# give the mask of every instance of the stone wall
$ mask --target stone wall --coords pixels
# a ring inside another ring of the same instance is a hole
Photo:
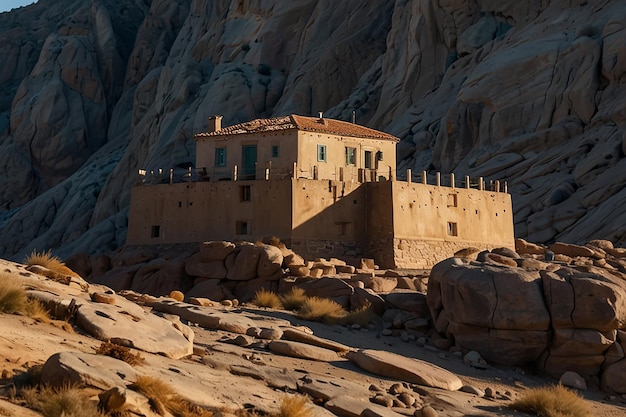
[[[327,258],[337,258],[345,260],[349,262],[353,261],[364,256],[363,246],[354,241],[322,240],[304,239],[294,239],[284,242],[286,246],[291,248],[293,251],[306,259]]]
[[[397,239],[393,240],[393,259],[396,268],[423,269],[429,269],[439,262],[452,256],[459,250],[469,247],[475,247],[484,250],[486,249],[491,250],[498,246],[479,242],[455,241],[429,240]]]

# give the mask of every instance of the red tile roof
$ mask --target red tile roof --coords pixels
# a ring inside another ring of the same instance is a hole
[[[194,135],[195,139],[253,133],[294,129],[311,132],[315,132],[360,138],[364,138],[390,140],[396,142],[400,139],[392,135],[356,124],[327,118],[321,118],[301,116],[293,114],[292,115],[266,119],[257,119],[223,128],[215,132],[205,132]]]

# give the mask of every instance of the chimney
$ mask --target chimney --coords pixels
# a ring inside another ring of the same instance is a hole
[[[221,123],[223,116],[219,115],[214,115],[216,116],[211,116],[209,117],[208,130],[209,133],[216,132],[220,130],[221,130]]]

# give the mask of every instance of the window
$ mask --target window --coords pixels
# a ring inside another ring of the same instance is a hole
[[[348,147],[346,147],[346,165],[356,165],[356,148]]]
[[[317,157],[318,161],[325,162],[327,161],[327,154],[326,145],[319,145],[318,143],[317,148]]]
[[[248,229],[248,222],[246,221],[237,221],[236,224],[236,234],[239,235],[248,235],[249,230]]]
[[[151,238],[159,238],[160,236],[160,225],[153,225],[151,228]]]
[[[458,236],[457,223],[453,222],[449,222],[447,223],[448,227],[448,235],[451,236]]]
[[[447,205],[447,207],[457,207],[457,194],[448,194]]]
[[[372,169],[373,164],[372,163],[372,152],[370,151],[365,151],[364,154],[364,168],[367,169]]]
[[[215,167],[225,167],[226,165],[226,149],[225,147],[215,148]]]
[[[251,201],[251,186],[249,185],[244,185],[240,186],[240,201],[244,202],[247,201]]]
[[[271,148],[271,154],[272,158],[276,158],[279,157],[279,146],[277,145],[273,145]]]

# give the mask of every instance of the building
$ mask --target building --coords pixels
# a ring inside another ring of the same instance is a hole
[[[434,185],[426,184],[425,175],[416,183],[409,172],[406,181],[396,180],[395,147],[398,139],[391,135],[355,124],[321,117],[290,116],[256,120],[221,128],[221,116],[211,118],[208,132],[196,134],[196,167],[187,172],[183,182],[177,182],[173,171],[164,178],[143,172],[143,179],[132,191],[127,240],[128,245],[185,243],[209,240],[255,240],[274,235],[306,258],[329,257],[349,258],[366,256],[374,258],[382,268],[427,268],[467,246],[488,247],[514,247],[513,221],[510,195],[499,190],[486,191],[481,178],[477,189],[469,187],[469,179],[465,178],[465,187],[441,186],[438,179]]]

